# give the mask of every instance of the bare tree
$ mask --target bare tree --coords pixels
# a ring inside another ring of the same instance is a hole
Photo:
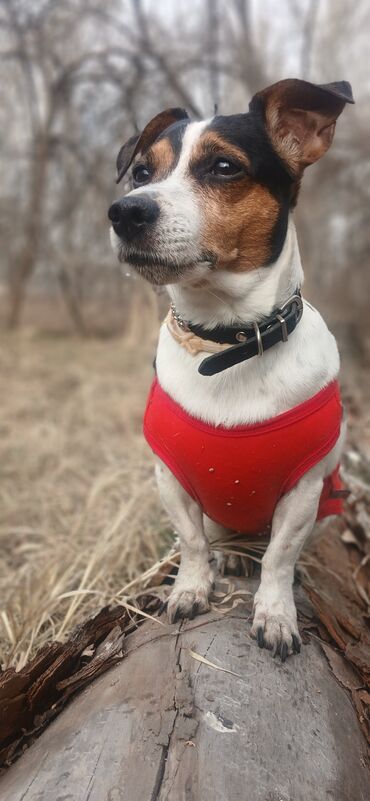
[[[352,333],[360,328],[354,308],[363,308],[369,287],[366,265],[370,246],[366,210],[369,201],[368,160],[368,112],[369,84],[365,53],[370,10],[363,0],[354,7],[349,0],[339,0],[334,6],[319,0],[269,0],[261,5],[248,0],[180,0],[175,4],[151,0],[108,0],[103,4],[95,0],[4,0],[0,13],[0,47],[5,77],[1,85],[0,123],[3,135],[0,204],[4,244],[2,248],[2,275],[7,264],[8,323],[18,325],[29,285],[58,286],[75,327],[83,334],[93,329],[89,315],[91,299],[109,294],[128,304],[133,291],[119,272],[108,245],[106,211],[114,195],[114,161],[119,145],[163,107],[182,104],[195,118],[208,116],[216,101],[222,114],[245,110],[252,93],[274,81],[291,74],[321,83],[345,77],[352,81],[360,104],[341,118],[333,148],[321,163],[309,170],[303,184],[304,202],[299,203],[297,217],[310,292],[314,300],[327,297],[329,310],[347,321]],[[14,169],[22,178],[22,192],[14,181]],[[357,43],[349,60],[348,49],[352,42]]]

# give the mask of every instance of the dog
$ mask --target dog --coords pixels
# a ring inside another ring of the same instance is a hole
[[[251,635],[284,661],[288,655],[299,652],[301,643],[292,588],[295,563],[319,516],[341,512],[341,483],[337,472],[345,434],[345,422],[338,389],[339,354],[335,340],[318,311],[300,297],[303,274],[292,214],[305,168],[322,157],[331,145],[337,119],[346,105],[354,102],[350,84],[344,81],[322,85],[287,78],[259,92],[252,98],[248,112],[191,122],[185,110],[176,108],[159,113],[142,131],[125,142],[117,157],[118,182],[125,177],[126,193],[110,207],[111,243],[120,261],[131,264],[139,274],[154,285],[166,285],[172,308],[160,331],[156,363],[156,377],[147,406],[144,432],[157,457],[155,471],[161,500],[180,538],[181,564],[167,607],[170,622],[207,611],[214,578],[209,543],[234,528],[247,534],[269,530],[271,538],[262,561],[260,585],[255,595]]]

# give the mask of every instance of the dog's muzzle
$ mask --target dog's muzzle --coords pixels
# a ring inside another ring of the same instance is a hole
[[[142,237],[157,220],[160,213],[160,208],[158,203],[148,194],[141,194],[135,197],[125,197],[115,203],[109,208],[108,215],[115,233],[124,241],[131,242]]]

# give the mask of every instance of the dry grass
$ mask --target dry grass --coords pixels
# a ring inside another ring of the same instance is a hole
[[[0,522],[1,555],[0,560],[0,660],[4,666],[22,666],[39,647],[53,639],[63,639],[81,621],[110,602],[125,597],[127,583],[157,560],[169,538],[168,524],[161,510],[154,485],[151,454],[141,434],[141,423],[146,394],[152,377],[152,361],[158,324],[155,298],[147,296],[145,309],[132,308],[131,323],[124,339],[82,341],[74,337],[48,337],[32,330],[3,338],[0,349],[1,397]]]

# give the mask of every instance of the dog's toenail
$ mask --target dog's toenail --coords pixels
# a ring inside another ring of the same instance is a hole
[[[257,633],[257,638],[258,646],[261,648],[265,647],[264,646],[264,633],[262,627],[259,627]]]
[[[160,615],[166,610],[168,605],[168,601],[162,601],[159,606],[158,609],[158,615]]]
[[[197,615],[199,608],[199,604],[200,603],[196,602],[192,605],[191,613],[190,611],[189,619],[191,620]]]

